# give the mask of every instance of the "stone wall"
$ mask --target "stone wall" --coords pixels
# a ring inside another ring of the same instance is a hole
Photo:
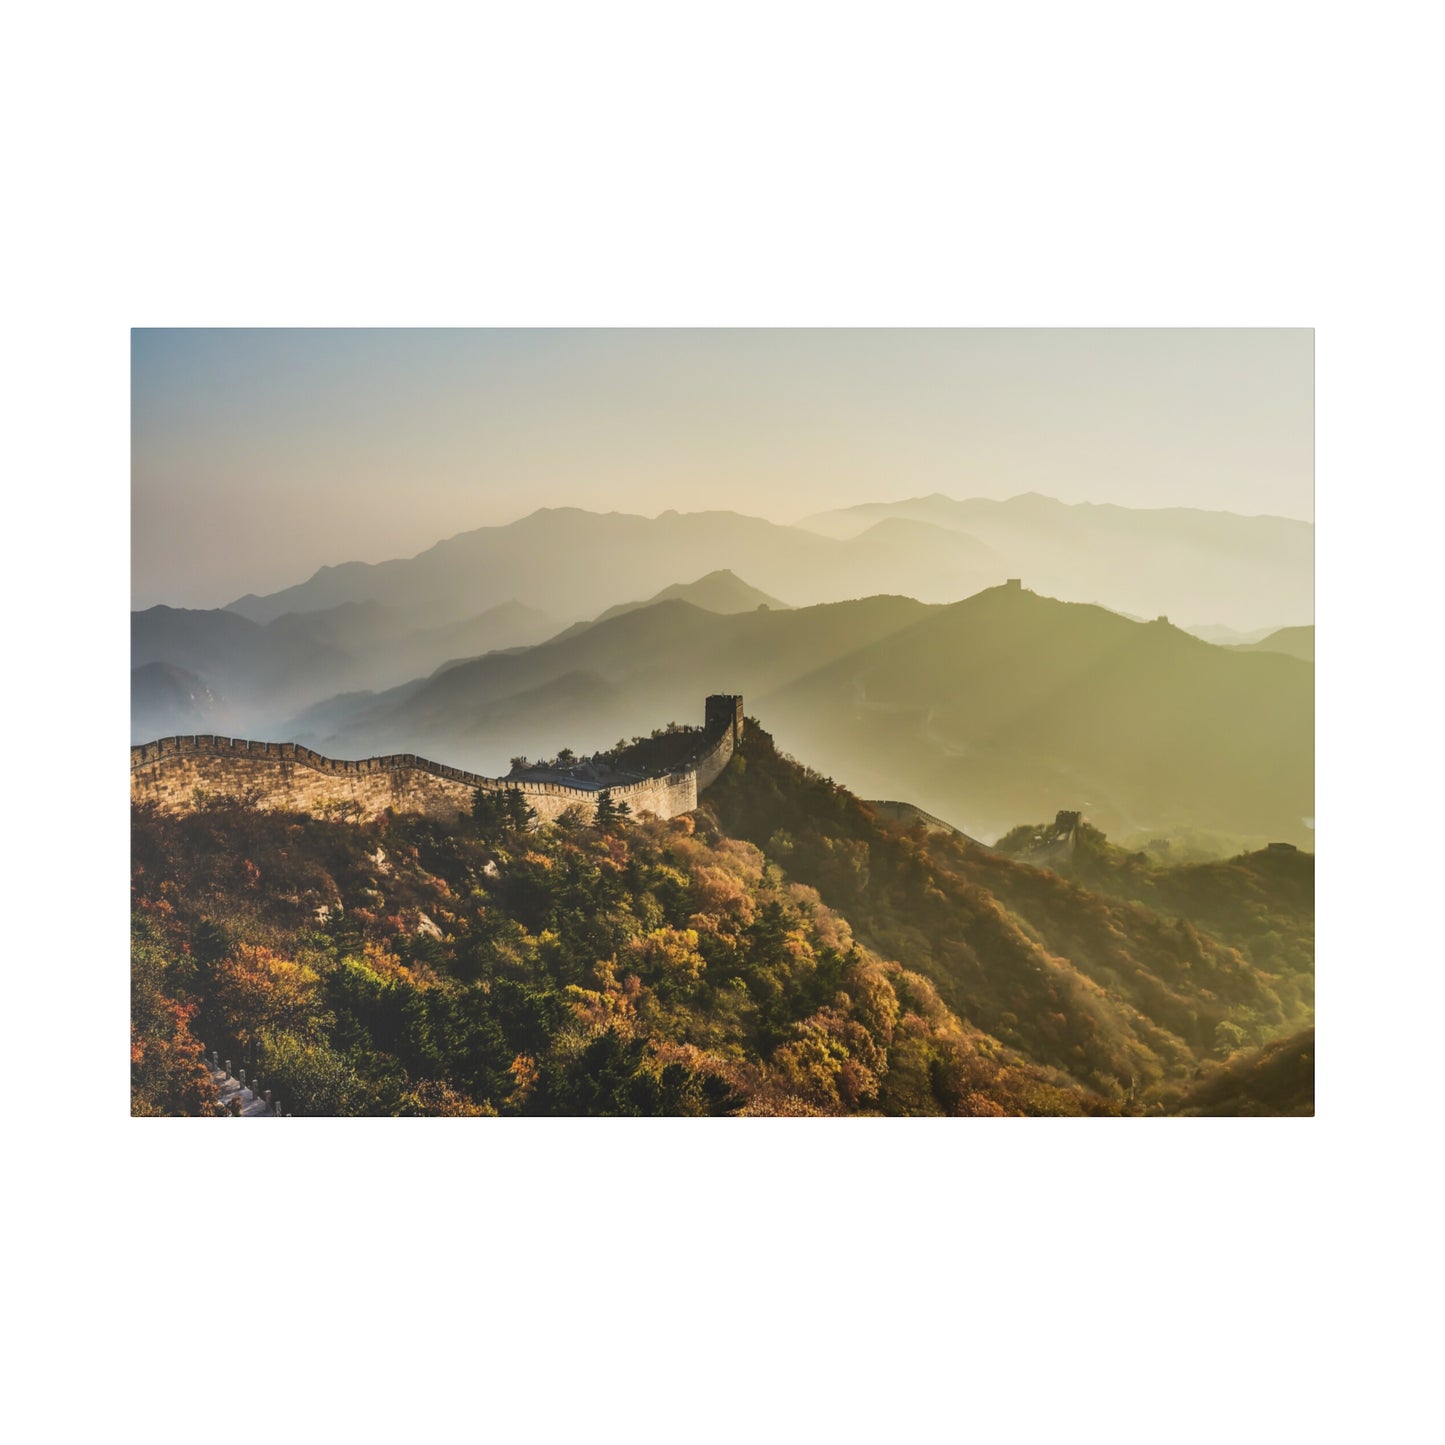
[[[593,815],[600,788],[488,778],[405,753],[356,761],[333,760],[302,746],[199,735],[164,739],[131,748],[131,793],[133,802],[151,801],[168,811],[187,811],[195,805],[197,792],[252,796],[259,807],[323,814],[340,807],[355,806],[368,818],[388,808],[450,818],[470,813],[474,790],[517,789],[542,820],[554,819],[571,806]],[[626,802],[634,814],[649,813],[666,819],[696,809],[699,793],[722,772],[741,737],[741,698],[708,698],[708,747],[693,767],[611,787],[613,801]]]

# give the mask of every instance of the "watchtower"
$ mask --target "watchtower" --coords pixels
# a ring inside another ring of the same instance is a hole
[[[743,733],[743,699],[741,695],[708,695],[705,704],[705,731],[710,734],[732,731],[734,746],[740,743]]]

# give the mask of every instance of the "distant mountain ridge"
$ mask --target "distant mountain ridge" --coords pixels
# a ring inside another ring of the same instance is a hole
[[[1177,517],[1228,519],[1232,521],[1281,523],[1288,527],[1313,528],[1307,521],[1270,514],[1243,514],[1220,509],[1181,507],[1148,508],[1131,507],[1116,503],[1087,501],[1067,503],[1035,490],[1004,499],[979,497],[958,499],[939,492],[920,497],[866,503],[814,513],[800,520],[797,525],[820,531],[825,529],[842,534],[854,533],[884,517],[906,517],[948,525],[1007,517],[1058,518],[1063,512],[1084,516],[1127,515],[1142,519]]]
[[[152,661],[134,669],[131,676],[132,736],[143,733],[152,737],[213,731],[219,726],[228,724],[224,703],[199,675],[169,663]]]
[[[511,601],[465,620],[438,627],[416,627],[407,615],[370,601],[344,603],[315,613],[287,613],[264,625],[223,609],[177,609],[161,605],[131,614],[133,742],[171,732],[196,731],[193,722],[246,730],[263,729],[337,693],[401,684],[458,656],[476,656],[496,648],[535,644],[556,633],[558,622],[545,614]]]
[[[1179,826],[1223,829],[1226,818],[1239,834],[1306,843],[1313,837],[1303,819],[1313,817],[1313,667],[1290,657],[1217,648],[1162,622],[1135,623],[1097,606],[1061,602],[1020,589],[996,588],[931,613],[883,642],[863,646],[760,700],[778,736],[868,796],[903,797],[983,838],[995,837],[1022,818],[1052,816],[1058,809],[1083,809],[1110,833]]]
[[[1285,620],[1303,622],[1313,619],[1313,524],[1295,519],[1183,508],[1140,509],[1109,503],[1065,503],[1035,492],[1000,501],[986,498],[956,499],[937,493],[924,497],[865,504],[806,516],[798,527],[844,539],[887,519],[905,519],[967,534],[1006,558],[1033,589],[1064,600],[1097,602],[1114,610],[1146,616],[1206,617],[1235,628],[1251,629]]]
[[[1312,815],[1313,666],[1301,658],[1303,628],[1254,633],[1257,622],[1307,614],[1313,584],[1311,524],[1220,513],[1063,504],[1036,494],[1001,502],[933,496],[807,519],[850,534],[842,538],[722,511],[643,517],[562,507],[447,539],[414,558],[325,568],[297,587],[207,613],[161,607],[133,615],[134,662],[180,668],[186,679],[139,678],[135,694],[149,733],[200,729],[192,720],[224,700],[213,726],[288,737],[337,756],[420,749],[483,773],[503,768],[511,754],[606,747],[663,717],[687,717],[698,692],[739,691],[765,706],[781,740],[867,796],[905,798],[983,838],[1064,807],[1093,811],[1116,837],[1173,828],[1309,843]],[[1211,646],[1167,624],[1167,616],[1216,618],[1203,632],[1260,646]],[[154,727],[168,697],[177,723]]]
[[[1315,639],[1313,626],[1282,628],[1255,642],[1234,645],[1238,650],[1282,653],[1313,663],[1315,659],[1314,653]]]
[[[786,610],[789,605],[749,585],[729,569],[719,569],[691,583],[675,583],[663,589],[647,600],[618,604],[608,608],[592,621],[578,622],[558,635],[553,641],[558,641],[578,634],[601,622],[669,600],[681,600],[714,613],[731,614],[764,608],[770,610]]]
[[[740,691],[728,679],[745,679],[757,691],[770,691],[869,640],[884,637],[928,612],[926,605],[901,597],[877,597],[802,609],[716,614],[676,598],[629,611],[520,653],[495,653],[448,668],[419,683],[357,700],[346,715],[329,714],[330,729],[308,727],[309,717],[296,719],[295,736],[322,751],[339,748],[347,753],[435,748],[459,759],[486,759],[494,769],[513,753],[536,754],[569,745],[591,751],[654,725],[658,719],[690,717],[699,678],[718,680],[712,691]]]
[[[308,581],[269,596],[239,598],[226,609],[263,623],[289,612],[310,612],[349,602],[377,601],[439,624],[512,598],[560,617],[589,618],[641,594],[655,593],[685,578],[729,569],[769,594],[811,604],[903,589],[926,600],[949,601],[1004,578],[1007,564],[981,543],[949,529],[888,521],[845,542],[733,512],[663,513],[657,517],[544,508],[506,526],[480,528],[445,540],[414,557],[375,564],[351,563],[321,569]]]
[[[886,595],[787,611],[717,615],[676,599],[631,611],[527,651],[490,654],[408,686],[295,720],[295,739],[335,757],[417,749],[483,773],[497,770],[511,754],[603,748],[666,717],[687,717],[698,690],[726,690],[757,699],[783,744],[867,797],[903,798],[981,837],[997,836],[1022,819],[1078,807],[1117,834],[1179,826],[1306,843],[1313,810],[1313,668],[1281,654],[1216,647],[1164,623],[1138,623],[1098,607],[1060,601],[1001,586],[944,607]]]
[[[267,596],[238,597],[227,609],[264,624],[288,612],[310,613],[349,603],[376,603],[411,615],[416,626],[440,626],[513,600],[566,620],[594,619],[610,608],[659,593],[682,578],[728,570],[769,594],[800,606],[882,593],[903,593],[927,602],[953,602],[1016,575],[1040,592],[1136,615],[1210,619],[1212,625],[1247,632],[1313,620],[1313,525],[1302,521],[1183,509],[1134,509],[1108,504],[1067,504],[1033,493],[1004,502],[937,495],[819,513],[791,527],[732,512],[664,512],[656,517],[546,507],[506,525],[479,528],[446,539],[413,557],[321,568],[309,580]]]
[[[785,609],[789,605],[748,584],[729,569],[718,569],[690,583],[673,583],[645,601],[615,605],[604,612],[597,620],[602,620],[663,601],[674,599],[687,601],[706,610],[723,614],[737,613],[764,607],[771,609]]]

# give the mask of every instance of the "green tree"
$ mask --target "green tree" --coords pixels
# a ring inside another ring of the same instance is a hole
[[[472,806],[472,816],[482,836],[492,836],[509,822],[509,811],[504,795],[495,790],[479,788],[474,791]]]
[[[261,1038],[259,1064],[272,1084],[278,1101],[287,1113],[315,1116],[343,1116],[367,1112],[367,1092],[363,1082],[340,1054],[324,1042],[310,1042],[290,1033],[265,1033]]]
[[[505,793],[507,819],[511,827],[520,831],[528,829],[535,822],[537,815],[527,802],[520,788],[508,788]]]
[[[595,826],[605,832],[612,832],[631,816],[632,810],[625,800],[615,800],[610,789],[603,789],[598,795],[594,820]]]
[[[720,1075],[689,1068],[675,1061],[659,1068],[642,1039],[627,1039],[612,1029],[592,1039],[575,1059],[552,1054],[543,1062],[541,1077],[525,1112],[574,1116],[698,1116],[735,1114],[745,1102]]]
[[[1217,1055],[1228,1056],[1244,1046],[1246,1039],[1245,1031],[1232,1021],[1223,1020],[1216,1027],[1214,1037],[1214,1048]]]
[[[609,831],[615,824],[617,820],[617,808],[613,801],[611,789],[604,789],[598,794],[594,819],[595,824],[601,831]]]

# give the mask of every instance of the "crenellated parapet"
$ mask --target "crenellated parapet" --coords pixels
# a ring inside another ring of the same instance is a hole
[[[407,753],[352,760],[332,759],[300,744],[262,742],[211,735],[169,737],[131,748],[131,793],[133,802],[152,802],[169,811],[190,811],[202,795],[245,795],[260,807],[330,815],[373,814],[388,808],[450,818],[470,813],[475,790],[520,791],[541,819],[554,819],[571,806],[594,813],[598,795],[606,785],[615,801],[626,802],[634,813],[648,812],[664,819],[694,810],[700,793],[721,773],[742,737],[742,698],[730,695],[707,698],[703,750],[692,765],[628,782],[608,785],[490,778]]]
[[[382,773],[404,768],[419,768],[434,775],[477,786],[493,780],[410,754],[394,754],[353,761],[332,759],[300,744],[262,742],[211,735],[169,737],[150,743],[133,746],[131,750],[131,772],[150,763],[184,756],[233,757],[299,763],[318,771],[337,775]]]

